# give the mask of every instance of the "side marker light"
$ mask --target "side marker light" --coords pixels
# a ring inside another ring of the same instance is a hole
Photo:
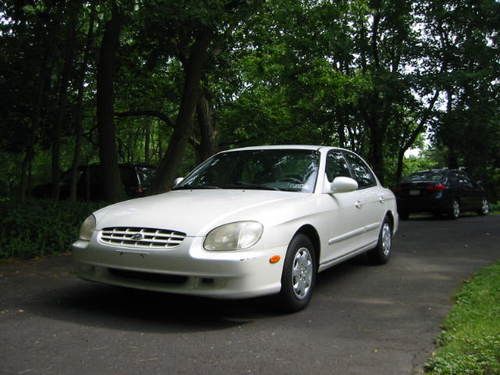
[[[271,257],[270,256],[269,262],[272,264],[274,264],[280,261],[281,257],[279,255],[275,255]]]

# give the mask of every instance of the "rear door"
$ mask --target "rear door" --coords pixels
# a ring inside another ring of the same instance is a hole
[[[465,210],[471,210],[475,209],[480,206],[480,199],[477,188],[472,182],[468,176],[463,172],[458,172],[458,180],[460,192],[460,197],[462,208]]]

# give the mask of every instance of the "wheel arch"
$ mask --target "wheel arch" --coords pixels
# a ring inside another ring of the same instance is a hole
[[[316,266],[317,268],[320,262],[321,248],[321,243],[320,238],[318,232],[315,227],[310,224],[304,224],[295,232],[294,236],[300,233],[305,235],[312,241],[314,248],[315,255],[316,261]]]
[[[388,210],[385,214],[384,219],[386,218],[388,219],[391,226],[391,229],[393,233],[394,234],[397,228],[395,220],[394,213],[393,214],[392,210]]]
[[[392,228],[394,228],[394,221],[395,223],[394,215],[391,210],[388,210],[385,215],[385,217],[387,217],[390,222]]]

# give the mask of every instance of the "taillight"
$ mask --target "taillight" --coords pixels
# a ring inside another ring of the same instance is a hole
[[[427,191],[432,192],[436,192],[446,190],[447,188],[444,184],[440,183],[436,184],[432,184],[427,186]]]

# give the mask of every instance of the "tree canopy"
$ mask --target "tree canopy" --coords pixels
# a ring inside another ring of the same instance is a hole
[[[395,184],[414,161],[405,159],[405,152],[417,146],[435,150],[426,154],[432,161],[421,165],[467,167],[471,174],[495,186],[500,182],[499,69],[498,38],[500,4],[494,0],[413,1],[391,0],[350,0],[328,1],[306,0],[176,0],[111,0],[107,1],[43,0],[19,1],[0,1],[0,128],[1,194],[26,198],[36,182],[52,181],[52,198],[59,199],[58,187],[62,171],[71,170],[74,185],[79,164],[100,163],[105,170],[104,191],[109,202],[123,198],[118,163],[148,163],[156,166],[155,191],[168,190],[174,178],[217,151],[228,148],[260,144],[318,144],[345,147],[363,155],[386,184]]]

